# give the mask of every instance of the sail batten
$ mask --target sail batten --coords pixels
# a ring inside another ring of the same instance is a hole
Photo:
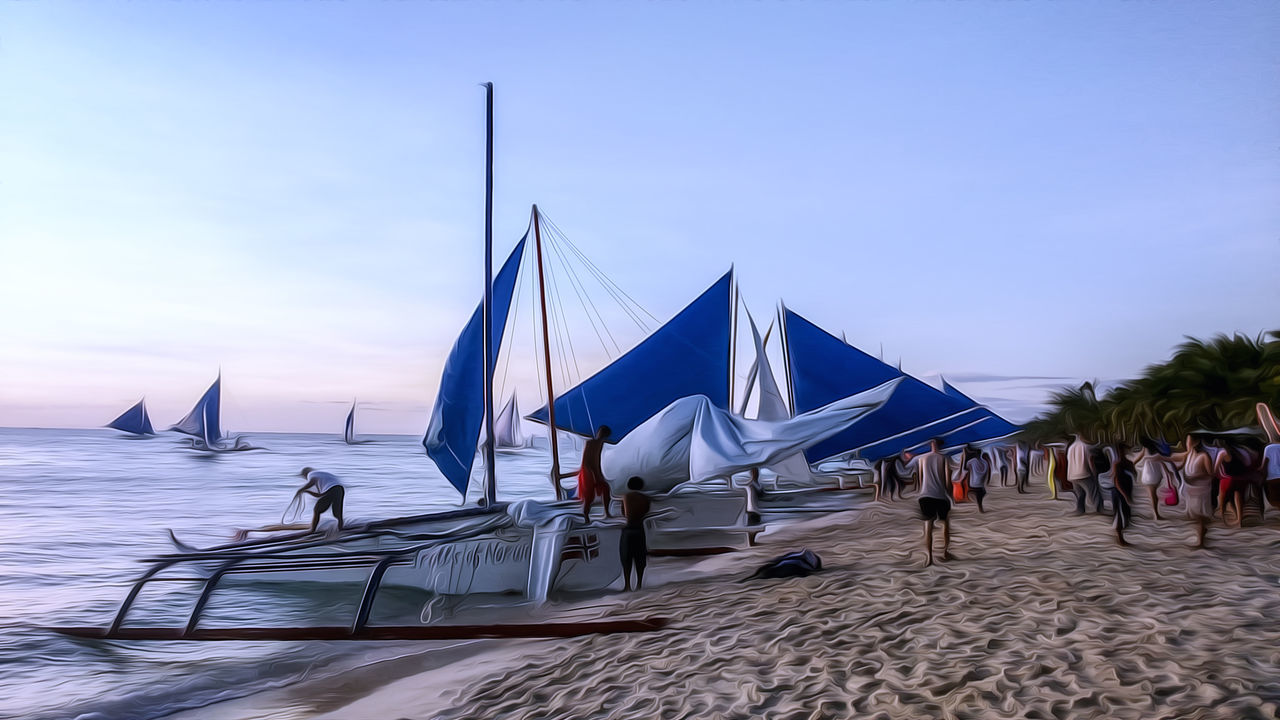
[[[457,339],[446,361],[428,429],[422,441],[426,451],[448,481],[461,493],[465,494],[473,465],[484,417],[484,392],[486,368],[482,302],[473,313]],[[505,328],[525,244],[523,237],[502,266],[492,283],[493,321],[491,330],[489,367],[495,367]]]
[[[154,435],[155,433],[145,407],[145,400],[141,400],[106,425],[107,427],[137,435]]]
[[[556,427],[584,436],[592,436],[601,425],[610,426],[612,442],[620,441],[632,430],[677,399],[699,395],[706,396],[715,407],[727,410],[729,406],[729,375],[732,303],[732,274],[730,270],[664,325],[606,367],[555,398]],[[528,417],[544,424],[548,422],[548,409],[545,405]]]

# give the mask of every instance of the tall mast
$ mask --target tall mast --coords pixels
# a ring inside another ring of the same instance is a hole
[[[783,352],[789,409],[792,417],[796,416],[795,394],[788,333],[786,324],[785,305],[780,302],[778,308],[778,319]]]
[[[484,495],[486,506],[492,507],[496,500],[495,455],[495,440],[493,402],[493,386],[494,366],[491,347],[492,337],[492,193],[493,167],[493,83],[484,83],[486,90],[486,176],[484,290],[483,317],[483,344],[485,371],[484,390],[484,402],[486,437],[485,456],[486,478]]]
[[[733,289],[731,296],[731,314],[728,365],[729,369],[728,386],[728,405],[727,409],[731,410],[733,406],[733,398],[734,382],[736,371],[736,339],[738,320],[738,287],[735,276],[732,281]],[[733,269],[731,265],[731,273]]]
[[[557,501],[562,499],[562,489],[559,482],[560,476],[558,445],[555,417],[555,397],[553,387],[546,301],[539,212],[535,203],[532,208],[532,219],[535,235],[535,243],[538,274],[538,284],[542,323],[542,334],[546,388],[547,393],[548,425],[550,431],[551,473],[550,477]]]

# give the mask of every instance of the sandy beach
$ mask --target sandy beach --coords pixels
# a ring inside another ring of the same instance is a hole
[[[985,515],[968,503],[953,510],[953,560],[925,569],[915,500],[820,517],[765,536],[766,542],[751,550],[695,561],[660,560],[651,569],[657,587],[554,610],[571,616],[585,611],[617,617],[670,616],[670,629],[642,634],[593,636],[570,640],[482,641],[363,668],[342,678],[310,681],[175,716],[182,718],[573,718],[779,717],[1206,718],[1277,717],[1280,692],[1280,517],[1239,530],[1212,526],[1207,550],[1191,550],[1192,528],[1176,508],[1158,523],[1141,507],[1125,548],[1115,545],[1108,517],[1073,515],[1073,503],[1050,500],[1039,485],[1033,494],[1018,495],[1010,488],[993,488]],[[739,582],[765,559],[804,546],[820,554],[826,569],[809,578]]]

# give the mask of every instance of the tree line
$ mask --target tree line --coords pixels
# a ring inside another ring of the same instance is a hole
[[[1238,334],[1219,334],[1207,340],[1189,338],[1178,346],[1168,361],[1148,366],[1139,377],[1123,382],[1100,397],[1095,382],[1086,382],[1078,387],[1065,387],[1051,394],[1048,411],[1024,425],[1023,438],[1036,442],[1061,440],[1078,431],[1093,439],[1123,439],[1133,443],[1145,436],[1176,441],[1192,430],[1220,431],[1257,425],[1255,405],[1261,401],[1280,412],[1280,330],[1271,330],[1253,338]]]

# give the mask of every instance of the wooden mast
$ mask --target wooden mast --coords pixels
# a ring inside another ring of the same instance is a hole
[[[483,343],[485,378],[484,383],[484,406],[487,443],[485,449],[486,481],[484,491],[485,506],[492,507],[496,501],[495,448],[495,439],[493,405],[493,382],[494,368],[492,347],[492,208],[493,150],[493,83],[484,83],[486,90],[486,171],[484,289],[483,318]]]
[[[557,432],[555,418],[555,396],[553,386],[546,300],[542,246],[540,235],[540,214],[535,203],[532,208],[532,219],[535,236],[535,244],[538,275],[538,285],[542,322],[542,336],[544,355],[545,378],[547,395],[548,423],[550,437],[551,465],[550,477],[557,501],[563,499],[563,492],[560,483],[560,473]]]

